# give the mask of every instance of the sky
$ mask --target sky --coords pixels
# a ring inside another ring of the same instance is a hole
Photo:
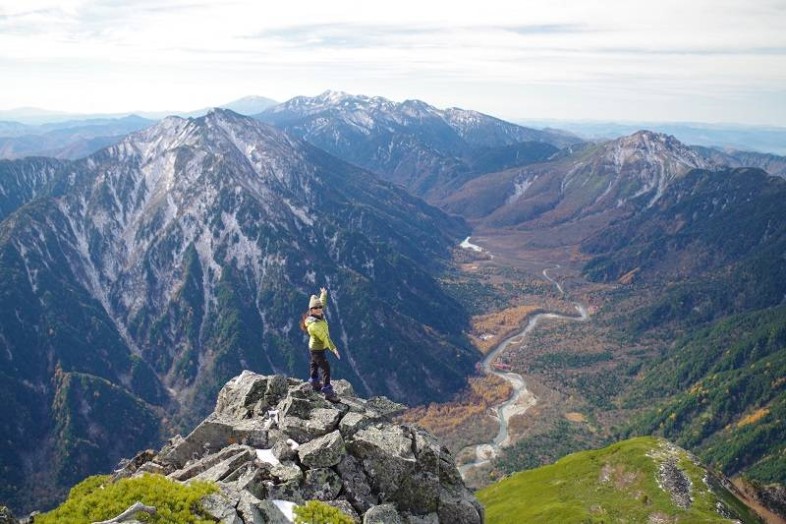
[[[329,90],[396,100],[418,99],[440,108],[457,107],[479,111],[507,120],[538,119],[631,122],[702,122],[786,126],[786,0],[487,0],[452,2],[397,0],[388,4],[373,1],[251,0],[0,0],[0,110],[29,106],[75,113],[116,113],[148,111],[186,111],[220,105],[253,94],[282,102],[296,96],[314,96]]]

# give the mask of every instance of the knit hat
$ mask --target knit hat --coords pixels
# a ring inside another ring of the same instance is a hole
[[[319,297],[315,295],[311,295],[309,303],[309,309],[317,307],[322,307],[323,305]]]

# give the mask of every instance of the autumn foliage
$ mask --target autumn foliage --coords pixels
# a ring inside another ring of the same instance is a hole
[[[471,337],[475,345],[481,352],[486,353],[493,347],[516,331],[521,329],[523,323],[526,318],[540,309],[536,306],[528,305],[523,305],[505,309],[501,311],[473,317],[471,321],[472,330]]]
[[[512,387],[508,382],[495,375],[486,375],[482,377],[470,377],[468,387],[461,391],[452,402],[441,404],[433,403],[427,406],[410,409],[401,417],[404,422],[416,424],[445,440],[450,448],[450,442],[457,441],[457,446],[466,445],[461,437],[469,438],[466,428],[482,426],[472,423],[472,419],[484,418],[489,414],[492,407],[508,399],[512,393]]]

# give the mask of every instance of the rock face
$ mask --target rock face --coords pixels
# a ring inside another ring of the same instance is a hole
[[[157,453],[149,450],[121,463],[114,475],[120,477],[159,472],[180,483],[195,479],[218,482],[220,494],[211,495],[204,503],[209,512],[223,523],[244,524],[268,522],[289,522],[286,509],[314,498],[333,505],[363,523],[377,522],[474,524],[483,522],[483,508],[464,484],[449,452],[431,435],[420,429],[392,422],[390,418],[405,408],[383,397],[368,399],[356,397],[349,382],[341,380],[333,382],[341,401],[334,404],[312,391],[309,384],[279,375],[265,376],[246,371],[226,384],[219,394],[215,410],[186,437],[175,437]]]
[[[11,512],[6,506],[0,505],[0,524],[17,524],[17,521]]]

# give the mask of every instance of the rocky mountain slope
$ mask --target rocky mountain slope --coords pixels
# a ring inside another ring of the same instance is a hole
[[[462,333],[467,318],[458,304],[442,292],[435,278],[452,248],[466,233],[465,225],[395,187],[260,122],[222,109],[197,119],[170,118],[84,160],[60,163],[25,160],[5,164],[6,173],[31,173],[24,185],[12,177],[1,181],[11,187],[39,188],[46,179],[46,193],[30,189],[9,202],[9,212],[0,226],[1,386],[4,400],[0,422],[8,443],[0,454],[4,501],[32,493],[24,483],[51,490],[106,467],[119,456],[158,441],[171,424],[189,424],[205,415],[224,382],[245,368],[305,376],[308,356],[297,323],[311,293],[326,285],[332,293],[327,311],[332,333],[345,358],[334,363],[335,376],[351,379],[362,394],[383,394],[412,403],[443,397],[458,389],[477,358]],[[121,424],[132,428],[123,440],[111,438]]]
[[[0,159],[0,212],[0,220],[4,220],[12,213],[25,204],[48,191],[48,187],[54,178],[63,169],[63,163],[54,159],[46,158],[36,158],[21,162],[14,162]]]
[[[440,110],[421,101],[411,99],[400,104],[380,97],[355,96],[329,91],[317,97],[297,97],[268,109],[256,117],[289,132],[338,157],[379,174],[387,179],[403,186],[413,193],[428,199],[445,195],[452,185],[483,168],[496,149],[510,161],[511,155],[505,148],[526,142],[540,144],[519,151],[515,161],[519,165],[546,159],[564,145],[581,142],[575,137],[557,132],[534,130],[506,122],[477,112],[458,109]]]
[[[696,277],[710,274],[720,268],[732,267],[736,282],[729,282],[730,289],[744,290],[737,282],[767,277],[769,286],[752,282],[748,294],[751,300],[764,304],[777,305],[782,297],[781,286],[776,283],[781,272],[778,253],[786,248],[786,220],[781,212],[783,198],[786,193],[786,181],[758,169],[693,170],[670,183],[655,202],[623,221],[619,221],[586,239],[582,245],[582,251],[594,257],[585,269],[593,279],[615,280],[632,271],[647,279],[675,279],[682,275]],[[761,264],[768,264],[767,276],[747,276]]]
[[[731,167],[750,167],[762,169],[772,175],[786,178],[786,157],[772,154],[762,153],[740,150],[725,150],[717,148],[692,146],[697,151],[703,156],[713,161],[717,164],[724,165]]]
[[[447,198],[436,202],[440,207],[463,216],[479,224],[494,227],[517,227],[526,223],[530,227],[543,227],[579,221],[594,222],[596,230],[616,218],[625,216],[636,210],[651,207],[659,200],[668,186],[692,169],[714,167],[713,163],[672,137],[647,131],[641,131],[632,135],[596,145],[565,149],[557,158],[550,161],[488,174],[472,179]]]

